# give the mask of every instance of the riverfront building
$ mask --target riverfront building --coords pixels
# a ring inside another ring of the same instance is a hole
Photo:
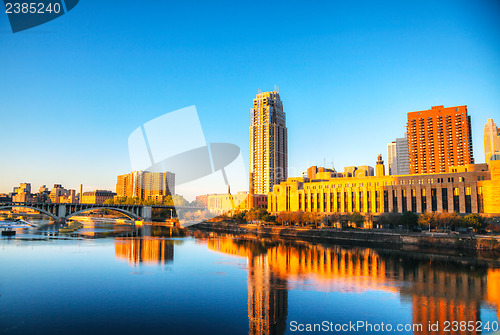
[[[239,192],[235,194],[211,194],[207,195],[207,207],[209,212],[216,215],[220,215],[226,213],[231,213],[240,210],[247,210],[251,208],[267,208],[267,195],[255,194],[252,197],[253,203],[251,206],[249,203],[249,194],[246,192]]]
[[[271,191],[274,185],[286,180],[287,176],[287,136],[286,119],[282,103],[280,99],[279,92],[275,91],[259,93],[253,101],[253,106],[251,110],[251,123],[249,131],[249,163],[251,179],[249,188],[256,194],[266,194]]]
[[[469,165],[454,167],[450,167],[448,172],[444,173],[421,174],[415,175],[379,175],[372,177],[353,177],[331,178],[329,173],[317,173],[315,179],[303,178],[290,178],[285,182],[274,186],[268,197],[268,211],[275,213],[283,211],[287,212],[300,211],[328,213],[347,213],[356,212],[377,214],[391,212],[401,213],[407,211],[418,213],[429,212],[485,213],[500,214],[500,161],[491,161],[489,167],[485,164]],[[376,168],[383,170],[383,165],[380,157]]]
[[[111,199],[113,199],[116,194],[116,193],[110,191],[102,190],[95,190],[97,191],[88,192],[84,192],[83,194],[81,203],[86,204],[103,204],[106,200]]]
[[[406,137],[403,138],[398,138],[393,142],[388,144],[387,147],[388,156],[387,154],[388,168],[388,175],[404,175],[409,174],[408,148],[408,141]]]
[[[484,137],[485,159],[487,164],[489,164],[491,160],[500,160],[500,131],[493,119],[489,119],[485,125],[484,130]]]
[[[409,174],[437,173],[443,173],[447,172],[450,166],[464,166],[474,163],[472,141],[470,117],[467,112],[467,106],[448,107],[440,106],[435,106],[428,110],[413,112],[408,113],[407,134],[408,138],[409,160]]]
[[[165,196],[171,195],[175,194],[175,174],[170,172],[158,172],[138,171],[134,171],[124,175],[119,175],[117,178],[116,192],[118,197],[129,197],[127,198],[137,197],[142,200],[147,200],[162,201]]]

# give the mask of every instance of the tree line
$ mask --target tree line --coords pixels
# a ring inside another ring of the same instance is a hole
[[[442,213],[435,212],[416,214],[412,212],[396,213],[385,213],[378,216],[356,212],[347,214],[335,213],[328,214],[316,212],[306,212],[302,211],[290,212],[282,212],[272,215],[265,208],[255,208],[250,210],[237,212],[231,218],[226,213],[218,218],[234,221],[240,223],[264,223],[287,226],[316,227],[321,226],[343,228],[369,228],[376,226],[383,228],[396,228],[403,227],[409,230],[430,230],[435,229],[458,230],[462,228],[472,228],[476,230],[483,230],[488,226],[485,218],[478,214],[470,214],[463,216],[457,213],[450,213],[446,212]],[[488,228],[499,230],[497,226]]]

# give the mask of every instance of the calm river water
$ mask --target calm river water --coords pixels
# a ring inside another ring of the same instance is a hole
[[[472,257],[458,261],[429,254],[270,239],[257,239],[253,237],[195,233],[179,237],[177,231],[165,227],[110,225],[102,221],[88,221],[75,233],[60,234],[56,225],[50,225],[40,229],[19,229],[15,238],[0,238],[0,334],[276,334],[319,333],[470,334],[479,333],[479,325],[486,334],[497,331],[500,312],[500,270],[494,258],[491,262]],[[459,328],[464,320],[470,329]],[[360,328],[351,328],[355,322]]]

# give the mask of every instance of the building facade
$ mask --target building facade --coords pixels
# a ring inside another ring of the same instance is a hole
[[[417,213],[432,212],[483,213],[496,214],[500,213],[500,161],[491,161],[490,169],[484,164],[450,167],[449,172],[443,173],[395,176],[356,177],[330,178],[319,173],[314,181],[306,178],[290,178],[285,182],[274,186],[273,191],[268,197],[268,210],[274,213],[300,211],[328,213],[349,213],[356,212],[377,214],[392,212],[400,213],[410,211]]]
[[[113,199],[116,194],[116,193],[110,191],[102,190],[95,190],[97,191],[88,192],[84,192],[83,194],[81,203],[86,204],[103,204],[106,200],[111,199]]]
[[[128,174],[120,175],[117,178],[116,193],[118,197],[126,197],[128,198],[137,197],[142,200],[147,200],[162,201],[163,197],[175,194],[175,174],[170,172],[158,172],[138,171],[134,171]]]
[[[408,139],[409,163],[409,174],[437,173],[443,173],[447,171],[449,166],[462,166],[474,163],[470,117],[467,111],[467,106],[448,107],[440,106],[435,106],[428,110],[408,113],[407,133]]]
[[[404,175],[409,174],[408,147],[408,141],[406,137],[402,138],[397,138],[394,142],[387,144],[387,152],[388,174],[391,175]]]
[[[267,195],[258,194],[250,195],[246,192],[239,192],[235,194],[211,194],[207,195],[207,208],[209,212],[216,215],[220,215],[226,213],[232,213],[237,212],[243,210],[248,210],[252,208],[267,208]],[[251,205],[249,200],[250,196],[252,198]]]
[[[286,119],[281,99],[277,91],[259,93],[253,101],[253,106],[251,110],[251,123],[249,131],[249,155],[250,173],[252,177],[250,181],[253,185],[253,192],[256,194],[266,194],[271,191],[274,185],[286,180],[287,176],[287,165],[288,161],[287,150],[287,136]]]
[[[485,125],[484,130],[484,138],[485,160],[488,165],[491,160],[500,160],[500,131],[493,119],[489,119]]]

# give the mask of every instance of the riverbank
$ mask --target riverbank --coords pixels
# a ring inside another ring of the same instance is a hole
[[[237,224],[229,222],[219,222],[215,223],[201,223],[189,228],[207,231],[236,234],[251,234],[264,237],[274,237],[325,241],[337,243],[371,246],[397,247],[430,248],[441,250],[451,249],[458,250],[485,250],[500,251],[500,240],[496,237],[464,235],[450,235],[442,233],[424,233],[392,231],[364,230],[343,230],[332,228],[322,228],[318,229],[286,226],[261,226],[249,224]]]

